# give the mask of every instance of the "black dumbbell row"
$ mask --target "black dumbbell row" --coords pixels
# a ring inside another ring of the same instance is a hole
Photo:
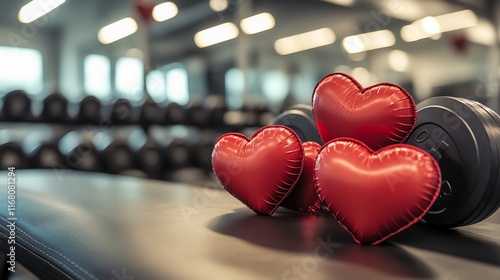
[[[133,104],[127,99],[118,99],[110,104],[102,104],[100,100],[93,96],[87,96],[77,103],[68,102],[64,95],[57,93],[51,94],[42,99],[33,99],[25,92],[21,90],[15,90],[4,95],[2,99],[2,106],[0,112],[0,120],[10,122],[32,122],[78,124],[105,125],[114,125],[135,124],[147,127],[154,125],[168,125],[179,124],[190,125],[203,128],[210,128],[226,126],[230,127],[234,130],[236,128],[266,125],[275,117],[266,104],[259,103],[253,104],[245,104],[241,110],[234,111],[228,110],[224,100],[221,96],[213,95],[206,97],[203,101],[195,100],[184,106],[173,102],[165,105],[156,103],[150,100],[144,102],[140,104]]]
[[[211,170],[211,153],[217,139],[224,132],[211,129],[196,129],[192,127],[179,125],[175,126],[152,126],[147,134],[140,126],[128,126],[106,129],[99,129],[94,126],[68,132],[64,127],[46,125],[34,130],[32,125],[24,128],[20,125],[16,128],[9,128],[0,130],[0,171],[12,166],[18,169],[37,169],[72,170],[90,171],[114,174],[126,174],[162,180],[171,180],[189,182],[193,182],[203,176],[208,177]]]

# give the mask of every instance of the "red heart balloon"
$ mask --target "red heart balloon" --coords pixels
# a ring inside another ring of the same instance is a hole
[[[435,160],[427,153],[413,146],[402,144],[391,145],[374,152],[368,147],[359,141],[352,139],[340,138],[326,144],[320,151],[316,159],[314,175],[316,188],[321,199],[325,204],[330,212],[351,235],[357,243],[368,244],[377,244],[410,226],[420,220],[432,205],[438,196],[441,183],[441,176],[439,167]]]
[[[229,133],[219,137],[212,154],[212,168],[217,178],[226,190],[258,214],[267,215],[272,215],[278,206],[292,190],[301,175],[304,161],[304,153],[301,140],[294,131],[284,126],[267,126],[258,130],[250,139],[240,133]]]
[[[315,188],[313,175],[315,159],[321,147],[317,142],[304,142],[303,145],[304,153],[305,157],[304,164],[301,176],[290,194],[286,198],[281,205],[286,208],[303,212],[313,213],[322,207],[322,203],[319,198]]]
[[[371,148],[375,150],[388,145],[404,142],[416,124],[416,107],[414,101],[407,91],[396,85],[388,83],[383,83],[364,88],[350,76],[342,73],[332,73],[320,80],[314,90],[312,101],[314,115],[319,134],[325,143],[335,138],[346,137],[357,139],[366,144]]]
[[[152,13],[153,10],[156,5],[154,1],[150,0],[138,0],[134,1],[134,6],[135,8],[138,12],[141,18],[144,22],[148,23],[153,20]]]

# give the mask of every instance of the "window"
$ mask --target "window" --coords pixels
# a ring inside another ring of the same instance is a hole
[[[122,98],[126,98],[132,101],[140,101],[143,97],[144,77],[144,68],[143,63],[140,59],[124,57],[119,59],[116,64],[116,75],[115,77],[116,89]]]
[[[187,104],[189,100],[188,80],[187,71],[183,68],[176,68],[169,70],[166,74],[166,86],[167,96],[170,101],[175,102],[181,105]]]
[[[21,89],[26,91],[31,94],[37,94],[43,91],[43,63],[42,54],[37,50],[33,49],[6,47],[0,46],[0,90],[4,91],[8,91],[16,89]]]
[[[108,57],[101,55],[89,55],[85,57],[84,64],[84,89],[88,95],[93,95],[100,99],[110,99],[111,96],[110,61]]]
[[[162,71],[156,70],[152,70],[154,71],[149,72],[146,78],[146,87],[147,91],[151,97],[155,102],[160,103],[166,101],[167,97],[166,92],[165,78],[166,79],[165,75]]]
[[[245,88],[245,79],[243,71],[237,68],[232,68],[227,71],[225,75],[225,84],[226,98],[228,107],[233,109],[240,108],[243,104],[243,96]]]
[[[284,73],[280,71],[269,71],[263,76],[262,85],[263,86],[262,90],[265,97],[272,103],[281,103],[285,99],[288,94],[290,90],[290,86],[289,77]]]

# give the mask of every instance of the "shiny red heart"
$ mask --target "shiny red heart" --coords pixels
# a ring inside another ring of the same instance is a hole
[[[286,198],[281,205],[286,208],[303,212],[313,213],[322,207],[322,203],[319,198],[315,188],[313,175],[315,159],[321,147],[317,142],[304,142],[303,146],[305,158],[302,174],[291,193]]]
[[[325,203],[329,211],[352,236],[357,243],[368,244],[377,244],[410,226],[420,220],[432,205],[438,196],[441,183],[441,176],[439,167],[435,160],[427,153],[413,146],[402,144],[391,145],[374,152],[364,144],[354,139],[341,138],[330,142],[323,146],[316,159],[314,175],[315,185],[321,200]]]
[[[389,145],[403,142],[409,135],[416,123],[416,107],[412,98],[405,89],[391,83],[383,83],[364,88],[353,78],[343,73],[332,73],[320,80],[314,90],[312,102],[314,115],[319,134],[325,143],[333,139],[341,137],[347,137],[360,140],[374,150]]]
[[[217,178],[227,191],[255,212],[264,215],[272,215],[279,205],[292,190],[301,175],[304,162],[304,153],[301,140],[294,131],[284,126],[267,126],[258,130],[250,139],[240,133],[229,133],[219,137],[212,154],[212,168]]]

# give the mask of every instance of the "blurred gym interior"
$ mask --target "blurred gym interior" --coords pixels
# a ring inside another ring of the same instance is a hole
[[[0,167],[6,183],[8,167],[15,167],[18,186],[18,211],[21,215],[29,197],[38,196],[35,184],[57,185],[57,192],[89,183],[89,191],[127,200],[137,196],[147,196],[139,186],[151,183],[158,200],[162,195],[158,190],[174,184],[204,195],[204,189],[222,189],[213,174],[211,163],[212,150],[218,138],[226,132],[239,132],[249,136],[294,104],[310,104],[314,88],[321,78],[332,72],[348,73],[364,86],[384,82],[395,83],[406,89],[417,103],[434,96],[455,96],[477,101],[500,112],[500,2],[493,0],[272,0],[86,0],[2,1],[0,12]],[[479,237],[453,231],[453,241],[445,243],[445,233],[432,229],[440,239],[414,245],[408,235],[396,238],[394,243],[375,248],[358,247],[349,252],[350,245],[341,244],[328,261],[339,269],[338,274],[318,262],[308,275],[309,279],[319,279],[328,273],[342,280],[358,273],[358,277],[466,279],[485,272],[483,279],[500,274],[500,240],[483,242]],[[252,279],[300,279],[264,269],[260,274],[255,271],[267,265],[239,254],[241,265],[236,255],[212,256],[220,264],[233,259],[225,270],[211,265],[190,267],[188,258],[181,273],[182,261],[172,261],[173,272],[162,279],[197,279],[206,272],[204,279]],[[281,243],[264,234],[256,236],[231,227],[224,228],[212,220],[210,226],[223,229],[221,234],[246,240],[237,250],[269,248],[278,252],[274,257],[313,252],[316,244],[304,243],[304,235],[324,234],[317,226],[301,233],[302,243],[297,249],[283,249]],[[17,256],[19,272],[9,274],[9,280],[51,279],[43,265],[23,264],[23,254]],[[128,266],[115,266],[119,262],[109,261],[104,279],[123,279],[125,269],[141,280],[140,270],[154,271],[155,261],[149,262],[153,268],[141,267],[135,272]],[[63,213],[72,207],[62,193],[58,200],[45,202]],[[251,217],[236,222],[270,230],[268,222]],[[488,250],[484,255],[463,253],[454,248],[463,245]],[[197,242],[204,258],[219,249]],[[271,226],[270,235],[277,239],[288,232]],[[315,220],[300,216],[300,227],[307,227]],[[448,248],[428,255],[435,242]],[[109,202],[96,198],[90,207],[103,207]],[[280,265],[288,268],[305,257],[298,257]],[[170,258],[155,251],[155,260],[169,262]],[[201,196],[210,204],[219,203],[210,194]],[[123,184],[127,191],[119,192],[117,182],[128,182],[138,186]],[[429,235],[424,229],[416,228],[411,235]],[[464,273],[466,263],[481,263]],[[91,251],[98,246],[90,239],[86,241]],[[278,225],[292,219],[285,213]],[[91,272],[91,258],[82,266]],[[7,192],[1,189],[2,209]],[[93,277],[84,273],[81,279],[98,279]],[[239,218],[240,204],[232,219]],[[66,197],[84,196],[79,191]],[[184,201],[187,195],[179,194],[178,201]],[[498,237],[497,225],[490,231]],[[274,262],[263,252],[262,259]],[[35,229],[37,224],[34,219],[30,225]],[[214,229],[202,236],[212,236]],[[70,274],[67,279],[80,279]],[[397,266],[399,257],[404,264]],[[225,198],[238,205],[233,198]],[[172,250],[183,250],[172,245]],[[169,203],[177,201],[170,196]]]

